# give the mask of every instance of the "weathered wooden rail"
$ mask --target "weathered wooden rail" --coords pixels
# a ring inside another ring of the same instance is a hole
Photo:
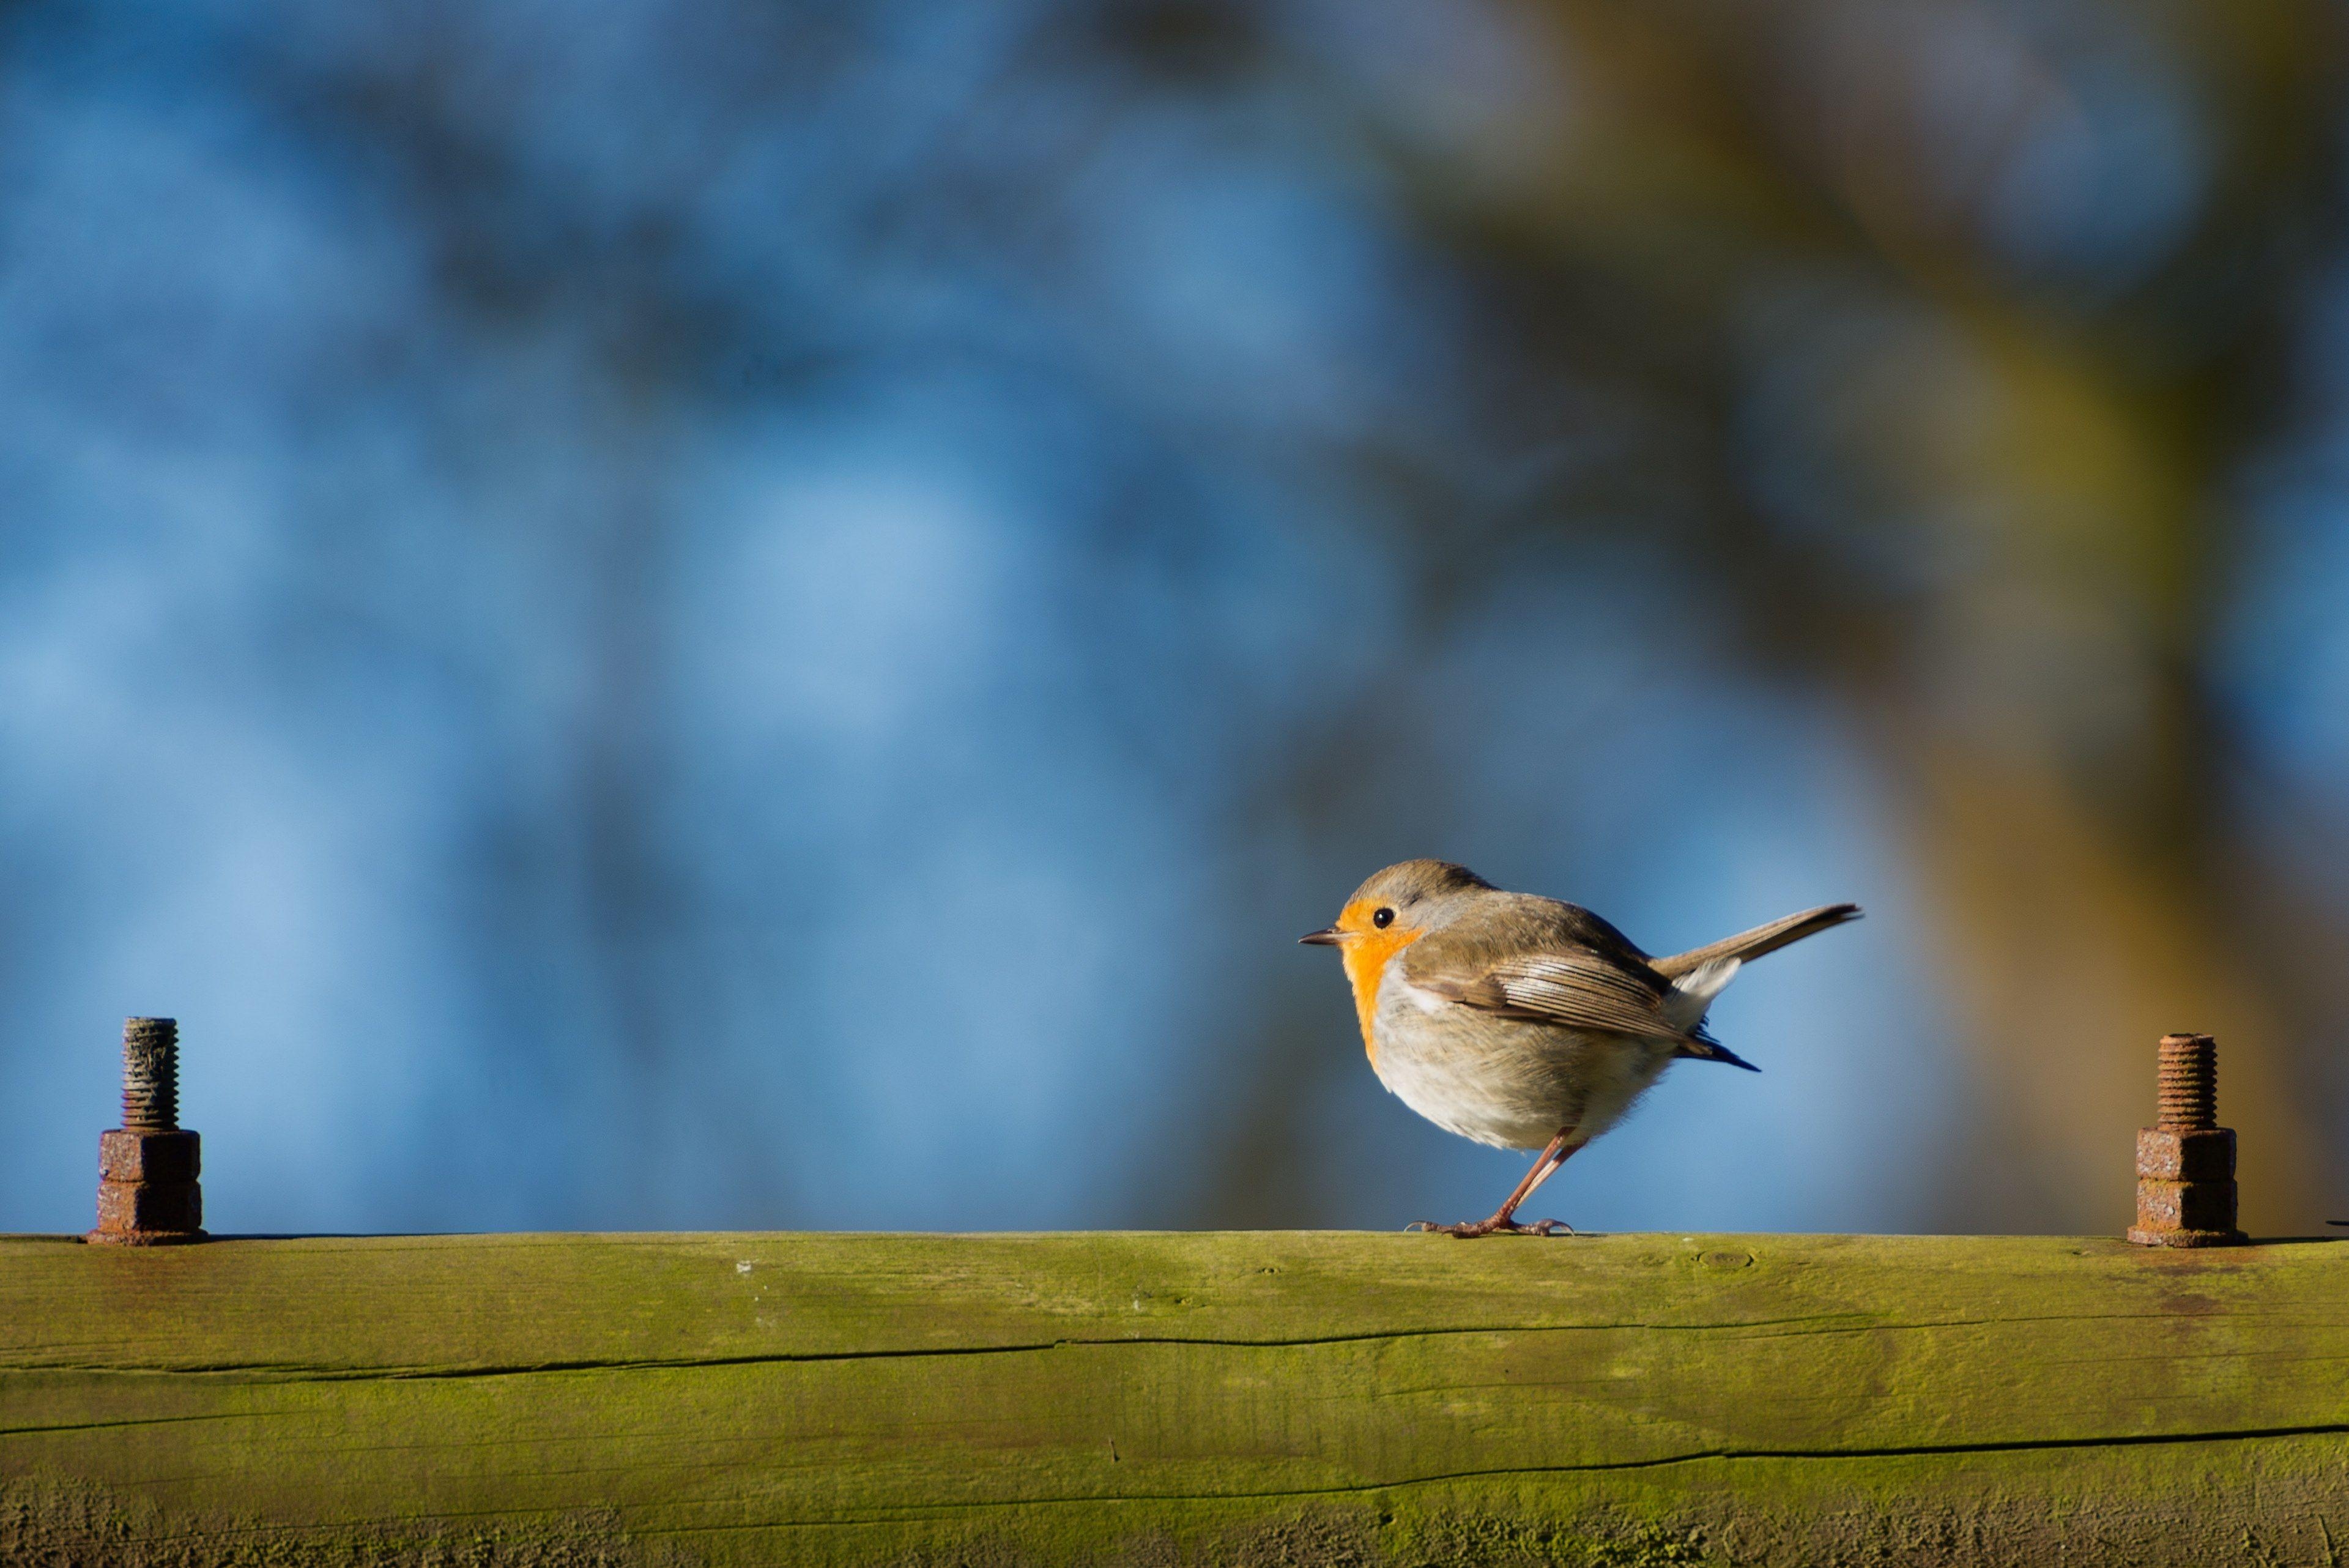
[[[949,1237],[824,1235],[505,1236],[227,1241],[181,1249],[107,1250],[54,1238],[0,1239],[0,1563],[2329,1563],[2349,1540],[2349,1246],[2314,1242],[2199,1252],[2141,1251],[2110,1240],[1637,1236],[1475,1241],[1398,1235],[1249,1233]]]

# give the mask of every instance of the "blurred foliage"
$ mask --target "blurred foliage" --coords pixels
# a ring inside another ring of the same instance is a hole
[[[1403,475],[1427,625],[1474,610],[1487,576],[1533,539],[1632,540],[1724,672],[1775,670],[1845,704],[1895,797],[1937,915],[1930,943],[1974,1055],[1978,1100],[1936,1220],[2095,1228],[2127,1196],[2113,1129],[2143,1114],[2153,1037],[2186,1026],[2221,1035],[2251,1223],[2310,1228],[2342,1168],[2338,1121],[2349,911],[2304,857],[2339,860],[2342,800],[2266,769],[2225,675],[2260,479],[2330,417],[2323,319],[2342,286],[2344,18],[2331,7],[1820,4],[1763,6],[1563,5],[1514,16],[1513,90],[1464,119],[1421,119],[1402,57],[1353,99],[1359,127],[1469,286],[1476,343],[1462,421],[1478,439],[1434,454],[1398,439],[1366,454]],[[1319,758],[1317,779],[1354,771]]]

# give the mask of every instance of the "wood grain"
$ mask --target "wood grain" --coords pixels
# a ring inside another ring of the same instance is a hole
[[[45,1238],[0,1239],[0,1562],[1693,1563],[2326,1562],[2349,1534],[2349,1250],[2323,1241],[2187,1253],[2053,1238],[1624,1237],[1485,1241],[1327,1232],[993,1236],[665,1235],[241,1240],[136,1252]]]

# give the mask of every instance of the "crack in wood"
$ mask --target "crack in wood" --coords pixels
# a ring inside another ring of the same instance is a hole
[[[1717,1462],[1765,1461],[1849,1461],[1956,1456],[1993,1456],[2050,1450],[2114,1449],[2204,1443],[2218,1444],[2349,1435],[2349,1423],[2217,1432],[1830,1449],[1712,1449],[1640,1459],[1570,1464],[1482,1468],[1385,1480],[1239,1491],[1174,1491],[1160,1493],[1076,1494],[1007,1499],[978,1499],[908,1506],[901,1511],[828,1519],[778,1519],[717,1525],[678,1525],[645,1529],[647,1534],[878,1524],[976,1511],[1108,1504],[1220,1503],[1353,1495],[1478,1481],[1557,1475],[1601,1474]]]
[[[11,1371],[122,1377],[244,1377],[285,1383],[489,1378],[587,1372],[658,1371],[935,1357],[1026,1355],[1061,1350],[1148,1346],[1245,1350],[1303,1349],[1436,1338],[1602,1334],[1720,1334],[1733,1340],[1910,1333],[2063,1324],[2140,1323],[2169,1324],[2206,1318],[2240,1323],[2243,1314],[2152,1313],[2076,1314],[1873,1322],[1855,1314],[1827,1314],[1743,1322],[1692,1324],[1639,1322],[1433,1326],[1299,1336],[1241,1337],[1209,1335],[1073,1335],[975,1345],[895,1346],[824,1351],[778,1351],[724,1355],[589,1358],[480,1366],[342,1367],[299,1362],[158,1363],[144,1365],[36,1360],[0,1361],[0,1375]],[[1790,1334],[1749,1332],[1806,1323],[1823,1325]],[[2180,1353],[2165,1349],[2147,1353],[2174,1360]],[[2222,1353],[2232,1358],[2261,1354],[2247,1350]]]

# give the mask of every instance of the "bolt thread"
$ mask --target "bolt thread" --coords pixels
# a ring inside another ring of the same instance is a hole
[[[126,1020],[123,1039],[122,1125],[126,1129],[175,1131],[178,1124],[177,1021],[168,1018],[132,1018]]]
[[[2216,1100],[2217,1091],[2216,1044],[2212,1036],[2199,1034],[2170,1034],[2160,1040],[2158,1060],[2158,1129],[2176,1131],[2212,1130],[2218,1127]]]

